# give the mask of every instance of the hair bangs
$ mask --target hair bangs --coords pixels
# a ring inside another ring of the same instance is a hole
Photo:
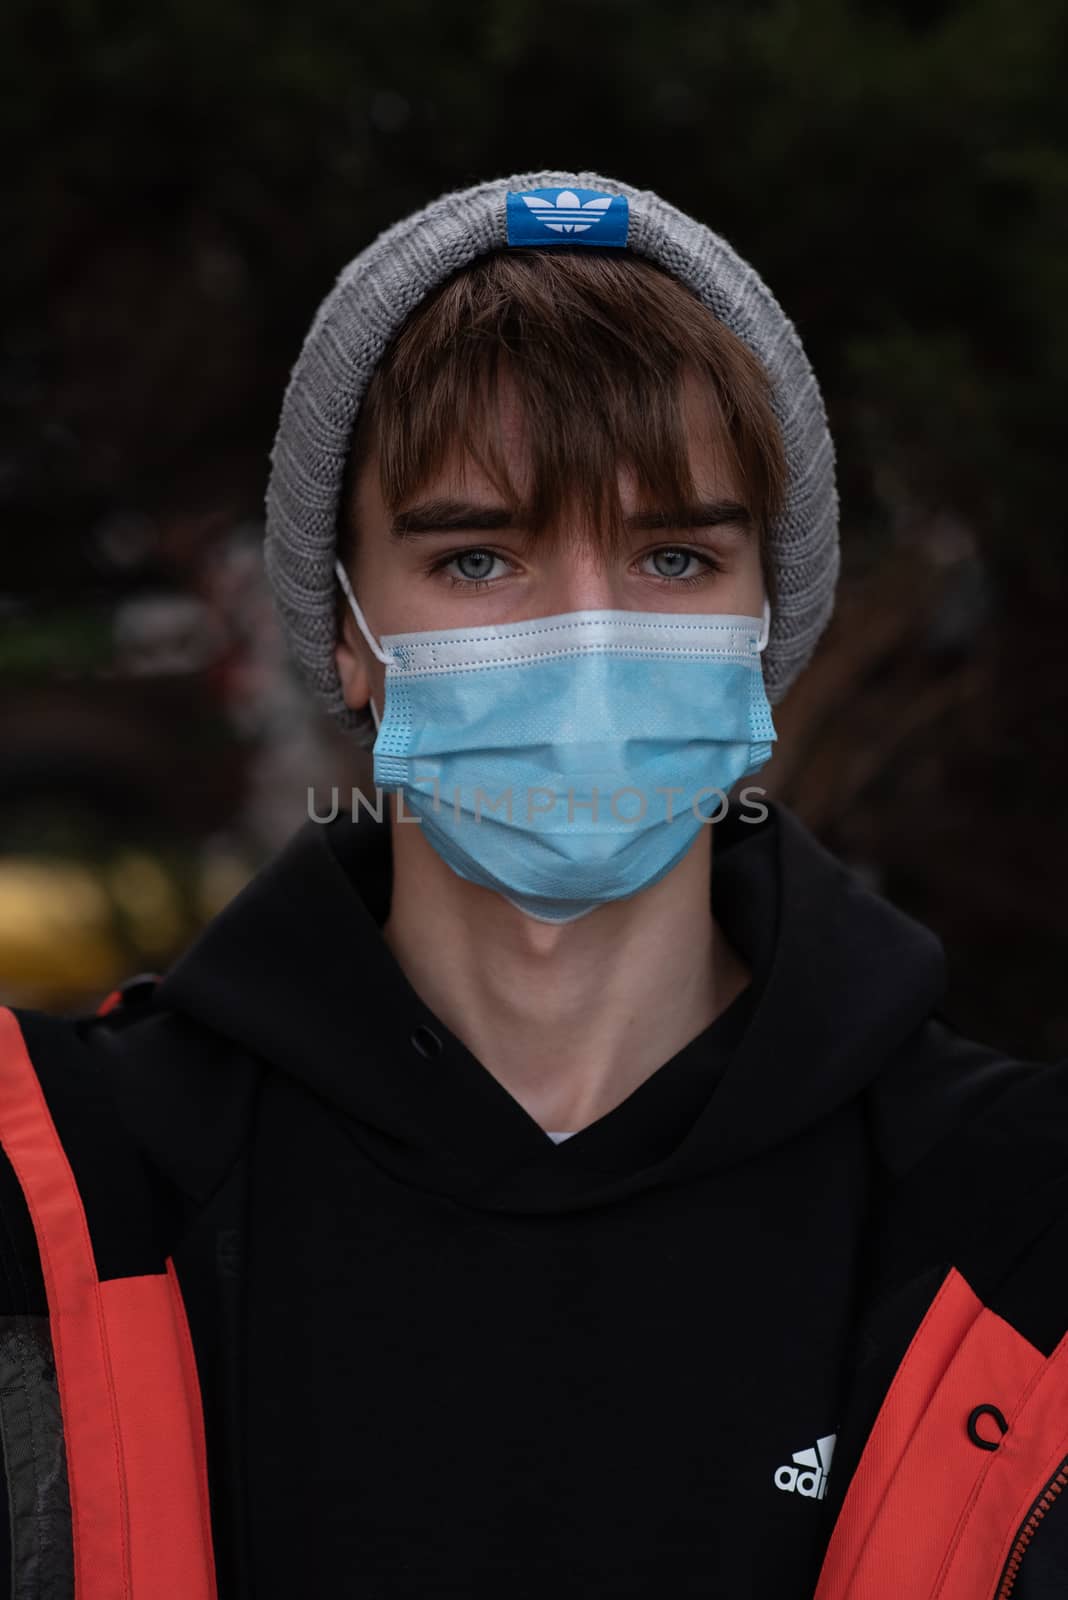
[[[670,514],[695,500],[682,398],[683,379],[689,372],[701,379],[714,438],[761,536],[782,507],[787,467],[766,374],[754,355],[683,285],[655,264],[628,254],[561,249],[557,251],[513,250],[486,255],[454,275],[415,308],[376,368],[360,411],[350,453],[339,547],[345,560],[358,538],[353,502],[358,474],[375,456],[384,504],[395,514],[446,467],[472,461],[484,472],[527,535],[541,539],[582,538],[606,554],[618,551],[626,535],[617,475],[622,467],[632,472],[640,509]],[[506,462],[501,385],[505,377],[518,406],[525,482],[514,483]]]

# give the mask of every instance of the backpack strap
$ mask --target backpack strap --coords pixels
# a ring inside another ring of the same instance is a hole
[[[65,1440],[70,1495],[75,1600],[215,1600],[216,1593],[202,1413],[196,1369],[182,1297],[170,1257],[164,1271],[100,1279],[81,1195],[27,1048],[21,1025],[11,1009],[0,1008],[0,1140],[25,1198],[35,1234],[45,1286]]]

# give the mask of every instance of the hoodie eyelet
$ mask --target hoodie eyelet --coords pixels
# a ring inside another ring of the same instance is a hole
[[[443,1047],[442,1040],[432,1029],[425,1025],[419,1025],[410,1036],[410,1042],[415,1050],[424,1057],[431,1058],[438,1055]]]
[[[978,1430],[979,1417],[989,1416],[1003,1436],[1008,1432],[1008,1424],[1002,1412],[997,1406],[990,1404],[982,1404],[974,1407],[967,1420],[967,1430],[969,1438],[974,1445],[988,1451],[996,1451],[1001,1441],[984,1437]]]

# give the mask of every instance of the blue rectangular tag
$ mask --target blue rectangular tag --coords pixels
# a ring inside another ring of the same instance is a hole
[[[585,189],[540,188],[522,192],[508,192],[506,205],[507,243],[512,246],[539,246],[561,244],[626,247],[630,211],[626,197]]]

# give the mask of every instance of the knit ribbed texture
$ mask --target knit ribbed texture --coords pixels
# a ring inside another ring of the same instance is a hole
[[[337,581],[333,570],[340,491],[355,418],[375,366],[408,314],[437,284],[477,257],[507,245],[506,196],[509,191],[571,187],[625,195],[631,208],[627,248],[660,264],[691,289],[760,360],[771,378],[773,407],[781,428],[789,471],[784,511],[768,532],[778,596],[763,664],[769,700],[778,703],[811,655],[831,613],[839,565],[834,453],[820,391],[795,329],[757,273],[720,237],[655,194],[597,174],[542,171],[498,179],[445,195],[385,231],[344,268],[314,319],[288,383],[274,446],[266,500],[266,567],[289,647],[302,676],[327,710],[369,744],[375,735],[369,714],[346,708],[334,662]]]

